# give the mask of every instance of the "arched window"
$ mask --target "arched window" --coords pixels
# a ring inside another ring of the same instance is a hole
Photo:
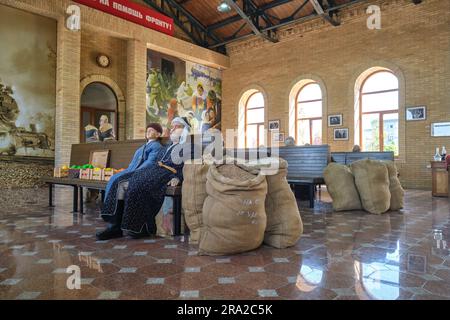
[[[394,155],[398,155],[399,127],[398,111],[399,105],[399,83],[397,78],[390,70],[381,70],[371,74],[366,78],[361,87],[360,94],[360,124],[361,122],[360,143],[363,151],[394,151]]]
[[[261,92],[257,91],[249,96],[245,105],[245,148],[256,148],[260,146],[265,145],[265,111],[264,98]]]
[[[318,83],[314,82],[309,82],[300,89],[297,96],[296,113],[295,111],[296,121],[296,140],[298,145],[310,144],[311,145],[318,145],[322,144],[322,92]]]

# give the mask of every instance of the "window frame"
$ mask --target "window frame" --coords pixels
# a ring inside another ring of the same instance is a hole
[[[379,145],[380,149],[375,152],[384,152],[384,127],[383,116],[386,114],[398,114],[398,120],[400,123],[399,110],[401,108],[387,110],[366,112],[363,112],[363,105],[362,101],[363,99],[363,95],[369,95],[376,94],[393,92],[397,92],[398,100],[400,96],[400,87],[398,84],[397,89],[393,89],[374,91],[363,93],[364,86],[367,80],[373,76],[378,73],[385,72],[392,74],[399,81],[398,77],[391,71],[383,69],[384,70],[377,70],[369,74],[364,80],[361,85],[359,92],[359,130],[360,145],[362,150],[366,152],[363,142],[363,123],[362,121],[363,115],[372,114],[378,114],[379,122]],[[398,151],[400,154],[400,141],[398,141]],[[395,159],[399,157],[399,154],[396,155],[394,154]]]
[[[309,144],[313,146],[313,140],[312,131],[313,127],[312,125],[313,121],[317,120],[321,120],[322,122],[322,129],[323,129],[323,94],[322,89],[319,84],[319,83],[315,81],[311,81],[303,85],[298,91],[296,95],[295,102],[295,141],[299,141],[298,136],[298,122],[308,120],[309,122]],[[317,102],[321,101],[322,117],[304,118],[299,118],[298,113],[298,108],[300,103],[305,103]],[[315,99],[311,100],[299,101],[299,96],[302,90],[306,87],[311,84],[315,84],[319,86],[321,94],[321,99]],[[322,130],[322,134],[323,134],[323,130]]]
[[[262,122],[258,122],[252,123],[249,125],[257,125],[257,144],[256,148],[259,148],[260,144],[260,136],[259,134],[260,130],[260,126],[265,126],[265,103],[262,107],[258,107],[249,109],[248,104],[253,95],[260,93],[259,94],[263,95],[261,91],[256,91],[251,94],[250,94],[245,103],[245,109],[244,124],[245,144],[244,143],[245,148],[248,148],[247,140],[247,136],[248,122],[247,115],[249,110],[258,110],[263,109],[264,115],[264,121]],[[264,103],[264,99],[264,95],[263,98]]]

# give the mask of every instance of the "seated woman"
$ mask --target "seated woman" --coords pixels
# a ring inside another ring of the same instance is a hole
[[[183,164],[180,153],[180,149],[175,147],[184,142],[189,132],[189,126],[184,119],[177,117],[172,122],[172,128],[170,134],[171,144],[161,147],[156,159],[151,165],[138,169],[132,174],[128,176],[129,182],[128,187],[123,190],[122,200],[122,205],[117,205],[112,201],[106,201],[102,211],[102,217],[105,217],[109,224],[105,230],[97,234],[97,239],[104,240],[122,237],[125,230],[132,238],[139,238],[151,235],[156,233],[155,217],[159,211],[163,203],[166,191],[168,185],[176,186],[181,182]]]

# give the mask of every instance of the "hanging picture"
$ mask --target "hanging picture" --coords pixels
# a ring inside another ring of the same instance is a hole
[[[339,114],[335,115],[329,115],[328,118],[328,126],[331,127],[338,126],[342,126],[343,122],[342,118],[342,114]]]
[[[349,139],[349,135],[348,134],[349,130],[350,129],[346,128],[334,129],[334,140],[336,141],[343,140],[347,140]]]
[[[420,106],[418,107],[410,107],[406,108],[406,120],[409,121],[415,121],[426,120],[426,107],[424,106]]]

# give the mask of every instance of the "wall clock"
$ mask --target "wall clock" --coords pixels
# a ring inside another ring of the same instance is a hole
[[[96,60],[97,60],[98,65],[104,68],[108,67],[110,64],[110,58],[107,56],[103,54],[99,54],[101,55],[98,55]]]

